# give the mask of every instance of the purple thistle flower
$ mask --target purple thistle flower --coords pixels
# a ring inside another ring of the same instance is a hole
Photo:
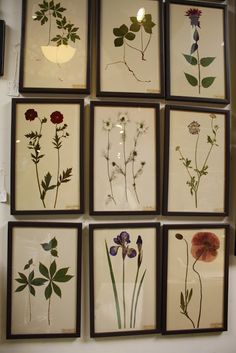
[[[125,259],[126,255],[130,258],[132,258],[136,256],[137,254],[136,250],[132,248],[129,248],[128,244],[130,243],[130,236],[128,232],[122,231],[117,237],[113,238],[114,243],[118,245],[114,246],[111,246],[110,249],[110,255],[114,256],[118,255],[117,254],[120,247],[122,250],[122,256],[123,260]]]
[[[200,23],[199,19],[202,13],[202,11],[196,8],[190,8],[190,9],[186,11],[185,16],[189,17],[190,21],[191,21],[191,25],[196,27],[197,25],[200,29]]]

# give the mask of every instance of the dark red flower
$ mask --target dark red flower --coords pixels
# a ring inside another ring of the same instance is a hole
[[[64,114],[62,114],[58,111],[53,112],[50,116],[51,120],[51,122],[54,124],[58,124],[62,123],[64,118],[63,115]]]
[[[33,121],[36,117],[37,119],[38,115],[37,111],[36,111],[33,109],[29,109],[25,112],[25,116],[26,120]]]
[[[198,26],[200,29],[200,24],[199,17],[201,16],[202,12],[202,11],[196,8],[190,8],[190,9],[186,11],[185,16],[189,17],[189,18],[191,21],[191,25],[194,26]]]
[[[192,241],[191,253],[194,258],[205,262],[210,262],[214,260],[217,256],[219,247],[220,247],[220,243],[219,239],[216,234],[209,232],[198,232],[193,236]]]

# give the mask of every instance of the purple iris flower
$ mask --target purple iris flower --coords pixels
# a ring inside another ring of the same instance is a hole
[[[137,254],[136,250],[132,248],[131,247],[130,249],[128,244],[132,241],[130,241],[130,236],[128,232],[122,231],[117,237],[113,238],[114,243],[118,245],[110,247],[110,255],[114,256],[118,255],[117,254],[120,247],[122,250],[122,256],[123,260],[125,259],[126,255],[130,258],[132,258],[136,256]]]

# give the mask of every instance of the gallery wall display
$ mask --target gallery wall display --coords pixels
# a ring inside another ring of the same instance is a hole
[[[40,338],[67,337],[76,337],[80,336],[80,309],[81,287],[81,257],[82,225],[70,223],[18,222],[9,222],[8,233],[8,258],[7,289],[7,339]]]
[[[166,54],[167,68],[166,73],[167,83],[166,87],[167,91],[166,97],[169,99],[191,101],[219,103],[229,103],[229,79],[228,56],[227,14],[227,8],[225,4],[210,3],[173,0],[167,0],[166,5]]]
[[[5,22],[2,20],[0,20],[0,76],[3,76],[4,72],[4,63],[5,45]]]
[[[183,215],[224,216],[228,214],[229,200],[229,174],[230,152],[230,136],[229,132],[230,124],[230,113],[226,110],[220,110],[208,108],[201,108],[177,106],[166,106],[165,129],[165,146],[164,169],[164,191],[163,214],[172,215]]]
[[[12,126],[11,157],[11,214],[40,214],[83,213],[83,100],[73,99],[12,99]]]
[[[160,149],[159,124],[159,105],[152,103],[99,102],[91,102],[91,133],[90,141],[91,145],[90,170],[90,214],[158,214],[160,208],[159,181],[160,167],[159,169]]]
[[[164,263],[163,286],[163,333],[167,334],[188,333],[207,332],[222,331],[227,330],[228,272],[229,240],[229,226],[224,224],[194,224],[182,225],[165,225],[163,237],[164,243],[164,251],[163,255]]]
[[[162,14],[162,1],[158,0],[121,0],[118,2],[107,0],[97,0],[97,10],[98,14],[96,31],[97,35],[97,96],[106,96],[162,97],[164,93],[163,45]]]
[[[90,85],[90,46],[91,42],[90,35],[90,0],[53,1],[33,0],[23,0],[22,5],[22,38],[21,53],[20,76],[20,84],[19,88],[20,92],[86,93],[89,93]]]
[[[156,333],[160,332],[161,274],[161,248],[160,227],[159,223],[128,223],[114,224],[102,224],[90,225],[90,329],[91,337],[116,336]]]

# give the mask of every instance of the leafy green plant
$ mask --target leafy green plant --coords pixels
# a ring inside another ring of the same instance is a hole
[[[80,27],[77,27],[67,19],[64,13],[67,9],[62,7],[60,3],[56,3],[52,0],[53,1],[46,1],[44,0],[43,3],[38,4],[39,10],[35,12],[34,19],[35,21],[39,21],[42,26],[47,23],[49,24],[48,46],[51,42],[55,42],[57,46],[64,45],[68,45],[70,41],[74,42],[81,39],[77,33]],[[54,18],[56,23],[57,28],[62,32],[56,35],[52,38],[51,34],[52,26],[52,18]]]
[[[198,87],[198,93],[201,94],[201,88],[209,88],[214,82],[216,77],[210,76],[202,78],[201,69],[207,67],[215,60],[216,57],[206,57],[200,58],[199,47],[199,43],[200,37],[198,28],[200,28],[200,23],[199,19],[202,14],[202,10],[191,8],[186,12],[185,16],[189,17],[191,25],[194,29],[193,36],[193,42],[190,50],[190,54],[183,54],[184,57],[189,64],[197,67],[198,71],[198,78],[188,73],[184,73],[187,80],[190,85],[194,87]],[[196,57],[194,56],[196,53]]]
[[[113,28],[113,33],[115,37],[114,41],[114,45],[116,48],[123,47],[123,52],[122,59],[118,61],[107,64],[106,69],[111,65],[123,64],[138,82],[151,82],[150,80],[146,80],[140,79],[133,69],[131,67],[127,61],[126,52],[128,48],[132,50],[136,51],[141,54],[141,60],[146,62],[145,54],[150,44],[151,39],[152,35],[152,29],[156,24],[152,20],[152,14],[144,14],[140,20],[135,16],[130,17],[130,24],[126,25],[127,24],[122,24],[121,26]],[[136,40],[134,45],[130,44],[136,39]],[[136,36],[139,31],[139,38]],[[137,42],[140,41],[140,44]]]

